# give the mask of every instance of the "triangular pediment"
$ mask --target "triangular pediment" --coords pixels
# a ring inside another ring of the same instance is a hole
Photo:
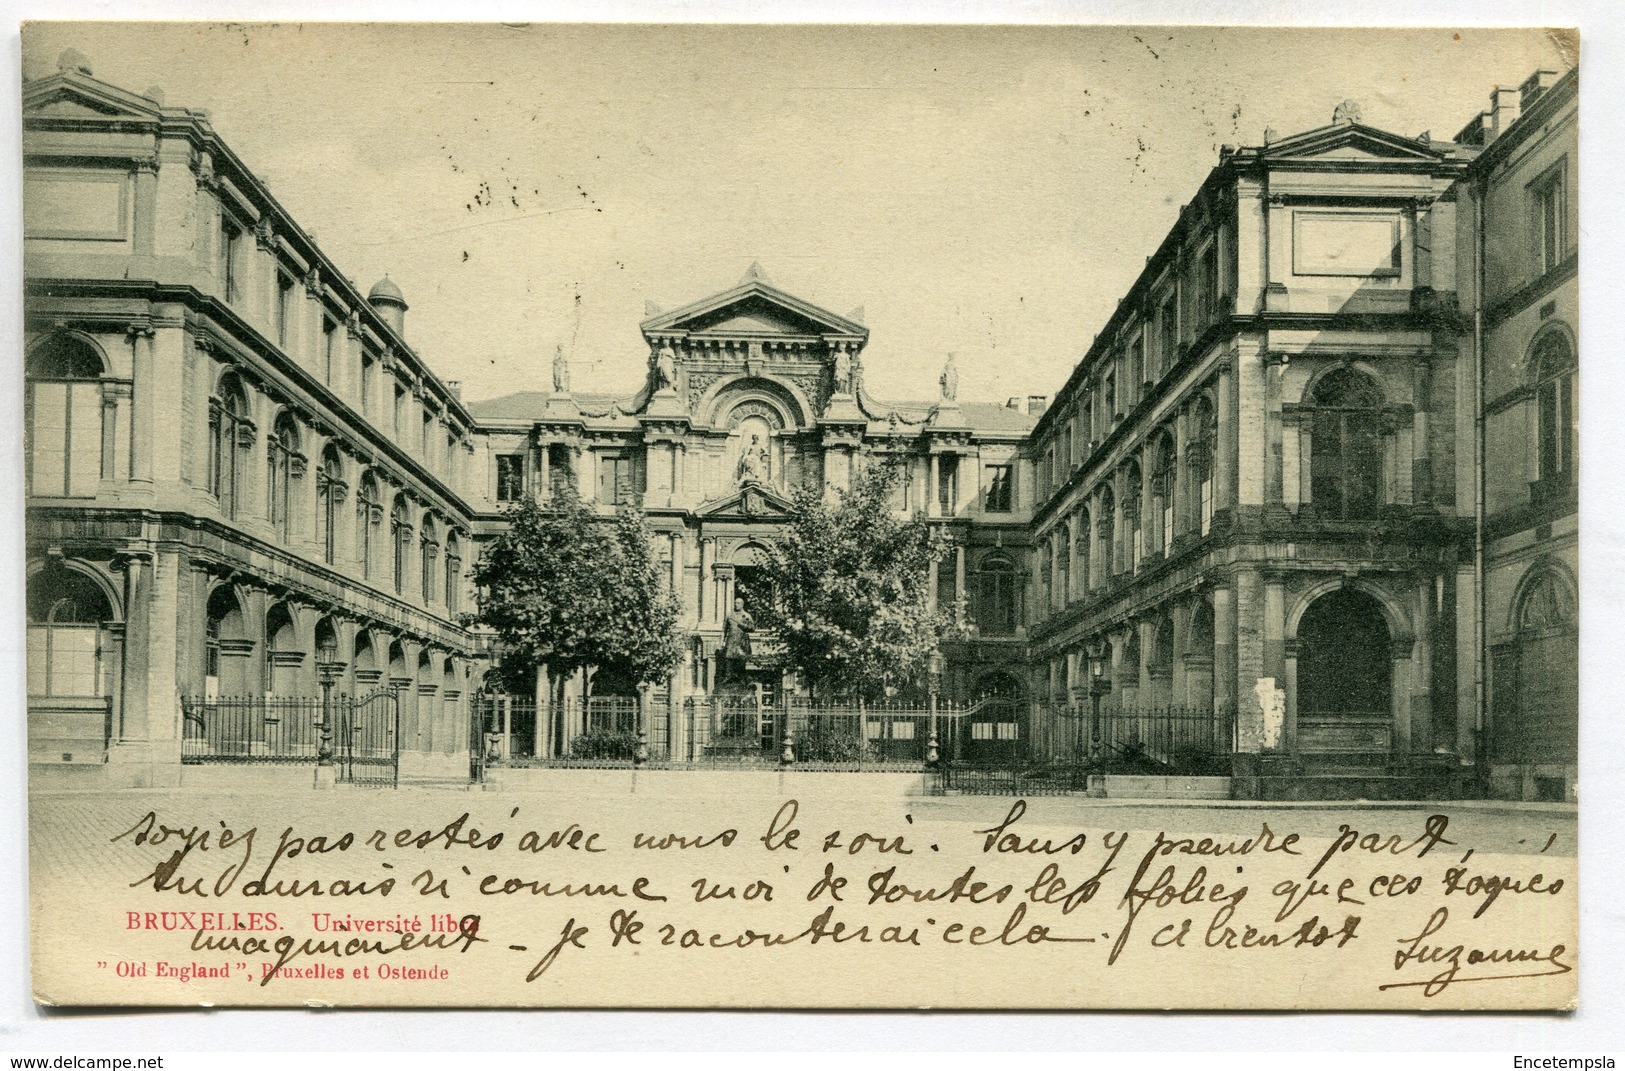
[[[650,317],[640,325],[645,334],[678,332],[715,337],[822,337],[831,335],[862,338],[869,332],[862,325],[786,293],[757,277],[748,277],[741,285],[677,309]]]
[[[754,483],[745,485],[731,494],[706,504],[696,511],[698,516],[709,519],[747,520],[772,522],[789,520],[794,514],[794,503],[777,491],[764,485]]]
[[[23,111],[26,118],[58,118],[150,121],[160,117],[160,107],[152,100],[81,75],[61,73],[28,85],[24,94]]]
[[[1266,147],[1262,152],[1263,158],[1273,161],[1325,159],[1329,161],[1346,160],[1433,162],[1442,158],[1444,153],[1432,144],[1358,124],[1345,123],[1310,131],[1278,141]]]

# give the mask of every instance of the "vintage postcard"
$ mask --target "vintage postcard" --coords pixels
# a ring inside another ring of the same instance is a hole
[[[1578,35],[1569,30],[215,23],[32,23],[23,28],[27,722],[33,992],[40,1005],[1505,1010],[1574,1008],[1578,990]]]

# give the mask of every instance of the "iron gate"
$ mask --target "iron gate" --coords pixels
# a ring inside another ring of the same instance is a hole
[[[395,787],[398,782],[399,758],[399,696],[393,689],[383,689],[364,696],[339,698],[334,704],[335,733],[333,738],[334,760],[338,782],[345,783]]]

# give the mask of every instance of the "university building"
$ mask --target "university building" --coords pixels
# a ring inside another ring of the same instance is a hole
[[[1576,695],[1549,671],[1574,660],[1574,434],[1573,75],[1539,75],[1453,142],[1380,132],[1345,103],[1326,128],[1226,151],[1057,395],[990,404],[960,400],[954,358],[917,361],[941,370],[924,401],[885,401],[865,389],[867,326],[778,288],[755,264],[735,286],[638,324],[649,365],[642,389],[620,398],[573,381],[568,354],[537,355],[552,388],[467,403],[412,350],[402,291],[386,278],[363,295],[220,139],[205,114],[100,82],[71,50],[55,75],[25,85],[30,768],[57,783],[174,784],[199,757],[198,715],[240,702],[262,716],[285,698],[386,695],[398,708],[401,776],[462,778],[486,728],[475,705],[501,652],[461,617],[475,606],[467,571],[514,502],[551,499],[566,482],[602,514],[640,505],[680,605],[685,661],[655,697],[665,708],[718,693],[723,625],[803,488],[845,488],[859,465],[892,459],[906,472],[893,505],[943,528],[953,545],[930,585],[939,601],[965,604],[968,636],[944,648],[943,695],[963,703],[997,695],[1002,713],[979,734],[1040,757],[1084,746],[1103,718],[1174,709],[1223,727],[1238,793],[1293,794],[1308,780],[1374,772],[1454,792],[1488,768],[1500,793],[1572,793]],[[580,713],[524,727],[537,756],[561,756],[583,727]],[[752,689],[768,699],[798,691],[795,676],[752,663]],[[572,683],[601,696],[632,690],[605,674]],[[276,730],[322,748],[301,712]]]

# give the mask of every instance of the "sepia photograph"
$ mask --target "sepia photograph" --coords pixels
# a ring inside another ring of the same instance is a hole
[[[223,1006],[950,1009],[1574,1010],[1579,994],[1579,31],[1529,28],[44,22],[21,28],[22,356],[28,843],[32,995],[41,1006]]]

